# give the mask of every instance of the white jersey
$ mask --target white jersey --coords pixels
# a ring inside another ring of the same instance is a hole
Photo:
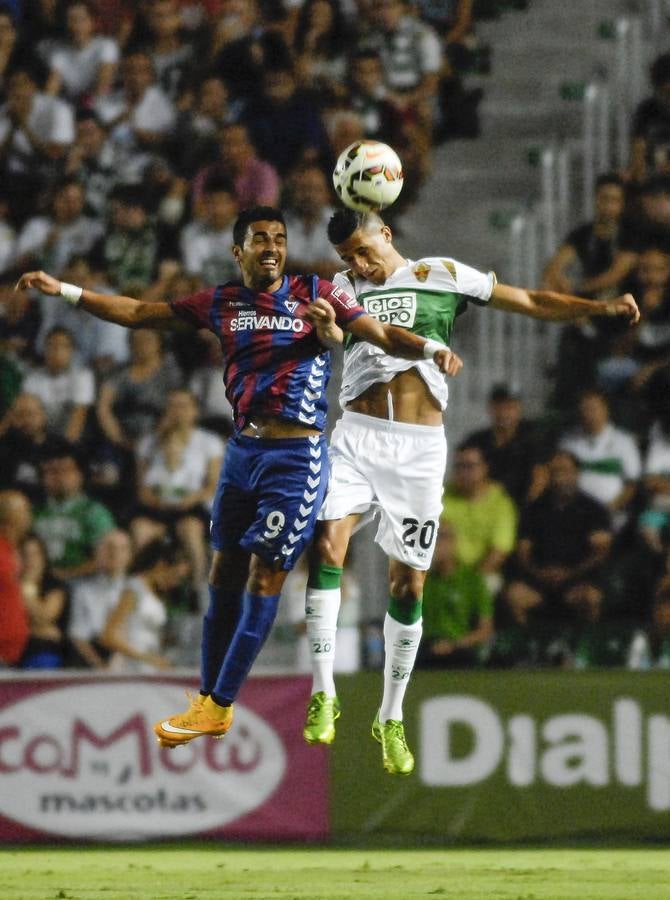
[[[395,271],[381,286],[355,276],[351,271],[335,274],[333,282],[356,299],[367,312],[383,323],[406,328],[419,335],[448,345],[456,316],[465,311],[468,300],[483,306],[489,302],[496,280],[494,272],[484,273],[450,258],[430,257],[415,261],[409,260]],[[340,402],[342,407],[376,383],[387,383],[401,372],[416,368],[442,409],[446,408],[448,397],[446,378],[430,360],[407,360],[387,355],[383,350],[367,342],[349,338],[345,350]]]

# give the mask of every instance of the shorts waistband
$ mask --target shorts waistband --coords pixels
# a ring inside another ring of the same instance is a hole
[[[444,434],[444,425],[438,425],[434,426],[410,423],[399,422],[394,420],[387,420],[347,410],[345,410],[341,418],[342,423],[349,423],[362,426],[386,433],[404,433],[416,435],[421,434],[434,436]]]
[[[314,442],[309,436],[305,436],[290,438],[256,438],[251,436],[239,434],[233,436],[229,439],[233,443],[250,448],[254,447],[259,449],[264,448],[272,449],[298,447],[305,446],[311,443],[320,443],[325,440],[325,435],[322,433],[313,437],[318,437],[318,441]]]

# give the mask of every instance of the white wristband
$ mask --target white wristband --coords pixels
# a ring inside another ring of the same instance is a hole
[[[440,342],[433,339],[426,339],[423,349],[425,359],[432,360],[436,352],[440,350],[449,350],[450,348]]]
[[[75,306],[78,305],[83,292],[81,287],[61,281],[60,284],[59,294],[65,301]]]

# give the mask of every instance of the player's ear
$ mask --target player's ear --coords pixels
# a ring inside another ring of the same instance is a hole
[[[389,226],[385,224],[382,228],[381,232],[384,237],[385,241],[389,243],[392,241],[392,232]]]
[[[242,250],[242,249],[239,244],[234,244],[232,247],[232,253],[235,260],[239,262],[241,256]]]

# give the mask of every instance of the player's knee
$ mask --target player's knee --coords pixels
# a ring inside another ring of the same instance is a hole
[[[425,573],[415,570],[404,570],[391,576],[390,588],[391,596],[403,604],[413,605],[422,599],[423,589],[425,577]]]
[[[346,554],[346,546],[343,550],[326,531],[318,535],[315,539],[312,552],[318,562],[322,564],[341,568],[344,563],[344,557]]]
[[[247,590],[251,593],[266,596],[272,596],[280,592],[287,573],[286,572],[266,563],[258,557],[252,555],[249,567],[249,573],[247,583]]]

